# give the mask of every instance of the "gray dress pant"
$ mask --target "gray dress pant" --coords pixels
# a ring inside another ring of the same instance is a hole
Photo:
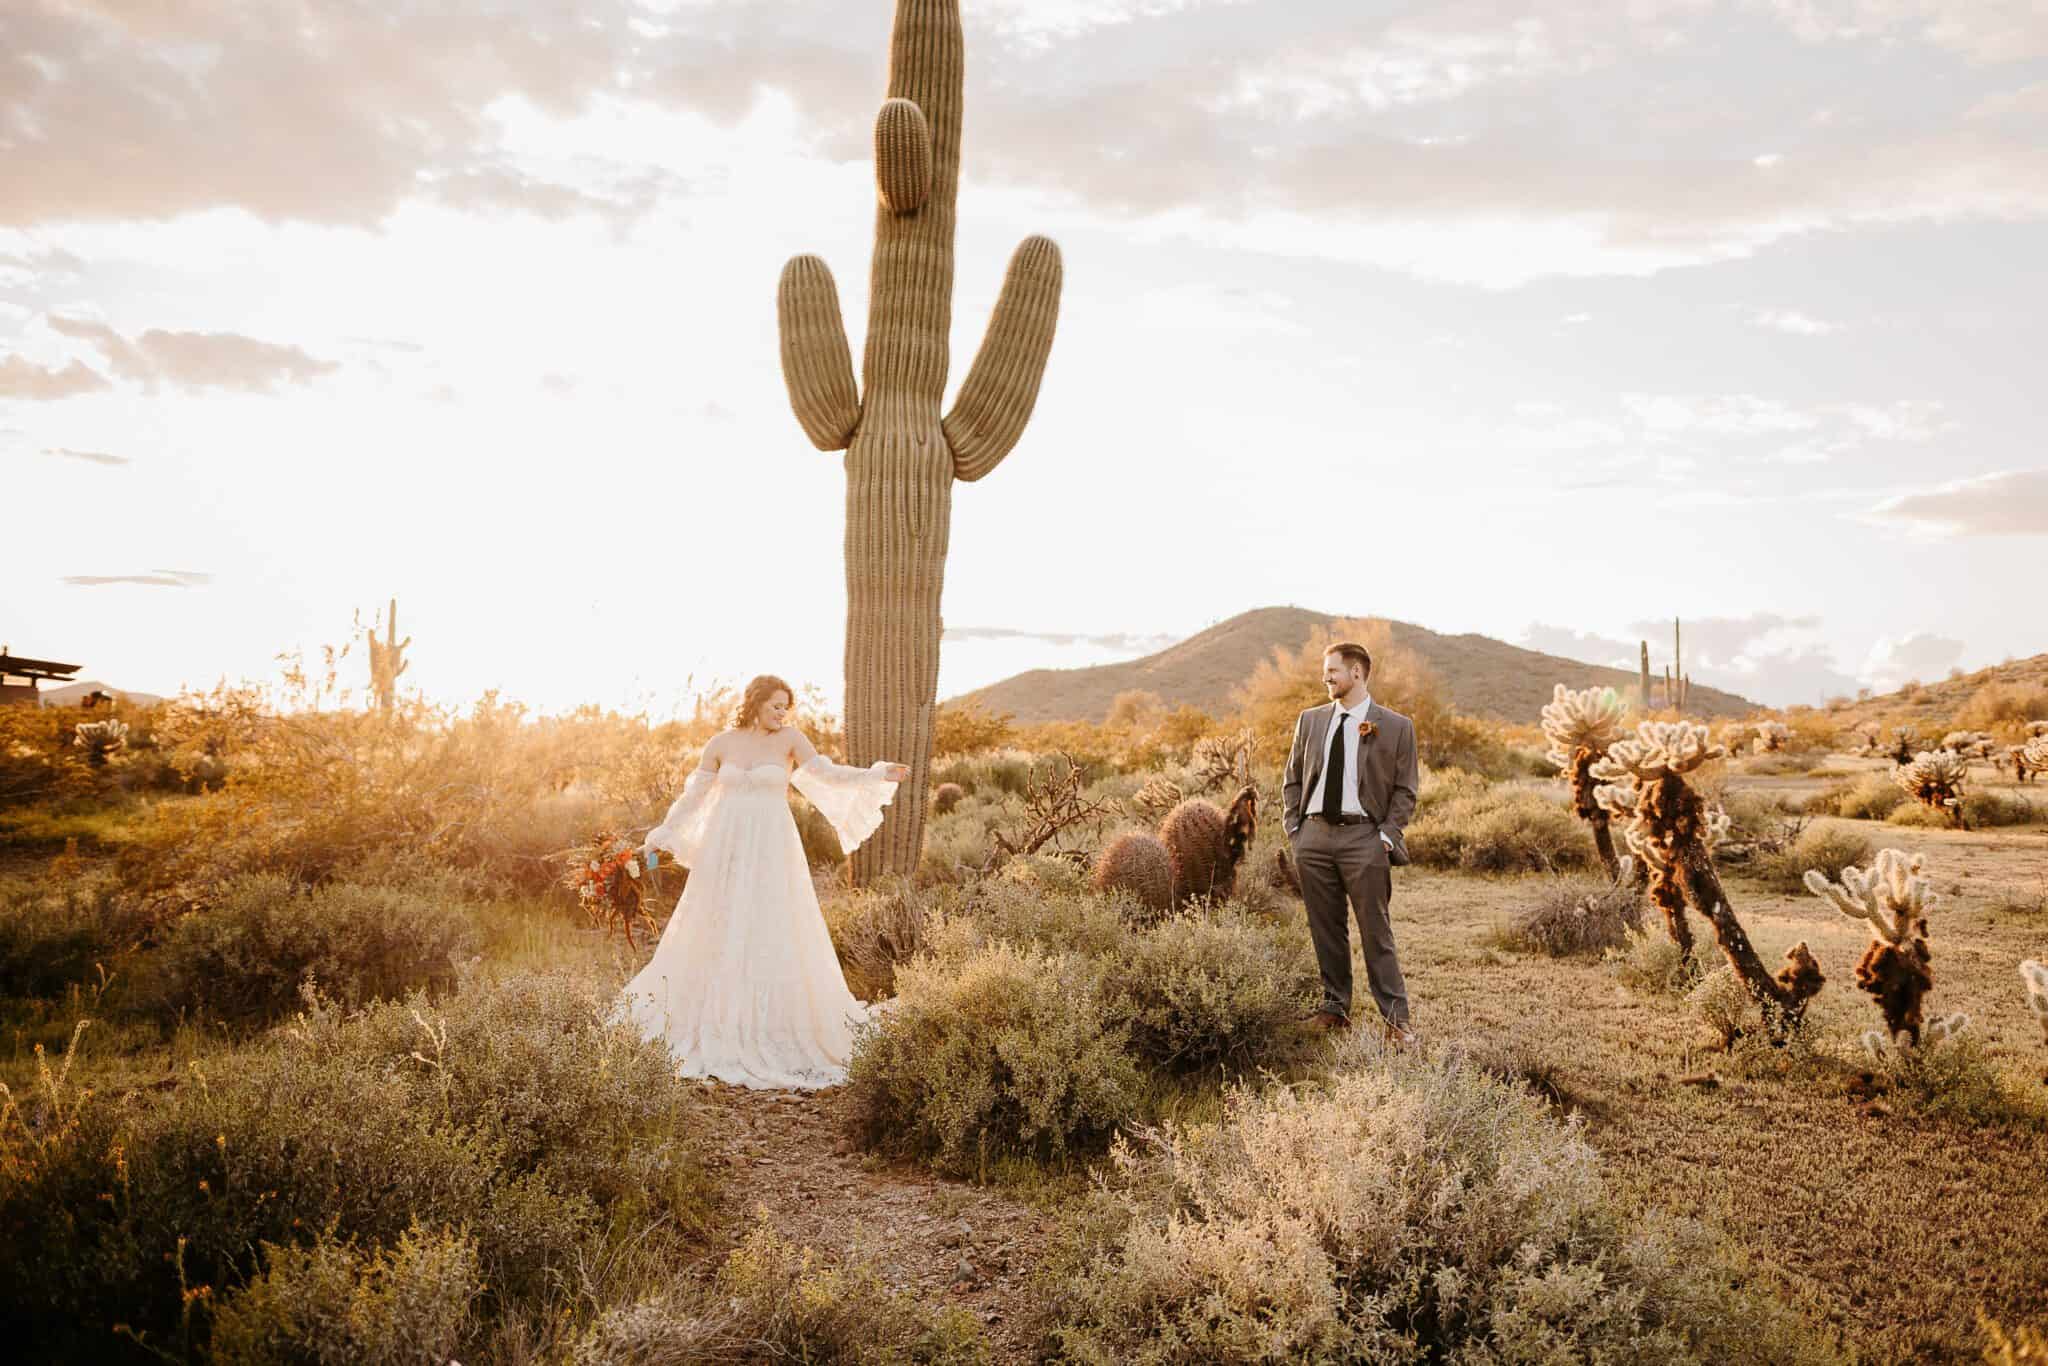
[[[1352,974],[1347,903],[1358,922],[1369,991],[1384,1019],[1404,1029],[1410,1020],[1404,980],[1397,961],[1390,920],[1391,868],[1386,847],[1371,822],[1338,826],[1310,816],[1304,819],[1292,842],[1324,991],[1324,1009],[1349,1017],[1352,994]]]

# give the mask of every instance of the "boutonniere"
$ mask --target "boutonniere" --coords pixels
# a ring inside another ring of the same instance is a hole
[[[1370,721],[1362,721],[1359,730],[1359,738],[1361,743],[1371,740],[1377,733],[1377,725]]]

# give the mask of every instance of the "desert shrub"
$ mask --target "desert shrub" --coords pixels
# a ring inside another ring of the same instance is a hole
[[[898,885],[863,889],[830,898],[823,909],[850,990],[870,1003],[894,995],[896,967],[912,958],[925,946],[927,918],[940,903],[933,894]]]
[[[1723,964],[1703,976],[1687,994],[1687,1007],[1694,1017],[1713,1031],[1721,1048],[1725,1051],[1762,1019],[1758,1007],[1730,966]]]
[[[1004,747],[1012,742],[1016,732],[1013,714],[993,711],[974,702],[952,701],[938,706],[933,713],[933,755],[943,757],[975,756]]]
[[[1870,840],[1853,826],[1830,821],[1821,821],[1808,826],[1787,847],[1761,855],[1755,866],[1756,875],[1775,890],[1794,894],[1804,889],[1804,875],[1807,870],[1820,870],[1831,881],[1839,880],[1843,868],[1868,863],[1874,855]]]
[[[637,1301],[607,1310],[577,1341],[571,1358],[577,1366],[614,1366],[618,1363],[748,1363],[766,1361],[951,1366],[970,1366],[990,1359],[979,1325],[963,1308],[928,1306],[911,1295],[892,1290],[869,1264],[824,1266],[810,1249],[793,1247],[764,1223],[756,1227],[720,1268],[712,1288],[680,1279]]]
[[[1411,858],[1420,865],[1471,871],[1551,871],[1591,867],[1598,859],[1589,833],[1564,804],[1536,791],[1504,785],[1434,803],[1407,827],[1406,838]]]
[[[1558,957],[1601,953],[1625,945],[1627,930],[1642,928],[1643,900],[1633,885],[1617,885],[1599,877],[1555,877],[1541,881],[1525,906],[1518,910],[1499,936],[1504,947]]]
[[[398,996],[415,986],[444,987],[453,983],[457,959],[472,950],[478,937],[469,912],[400,889],[338,883],[304,890],[273,874],[246,874],[228,881],[215,904],[176,920],[151,962],[151,996],[165,1011],[200,1010],[226,1020],[248,1022],[277,1018],[298,1002],[300,985],[310,974],[323,992],[350,1004]]]
[[[1955,728],[2016,734],[2028,720],[2048,719],[2048,687],[2021,682],[1992,682],[1978,688],[1955,714],[1953,720]]]
[[[1425,767],[1421,769],[1418,791],[1418,813],[1447,802],[1484,793],[1493,785],[1492,780],[1481,774],[1454,767]]]
[[[1693,960],[1688,959],[1662,928],[1626,931],[1626,944],[1604,954],[1603,958],[1621,984],[1631,989],[1648,994],[1678,995],[1687,992],[1698,978]]]
[[[1048,893],[1001,878],[982,881],[969,895],[949,904],[939,922],[930,929],[926,944],[941,959],[965,959],[991,943],[1002,942],[1052,953],[1073,953],[1098,960],[1116,952],[1130,937],[1130,911],[1113,899],[1085,893]]]
[[[933,764],[931,779],[936,784],[953,783],[970,795],[985,795],[994,793],[1021,795],[1029,785],[1034,755],[1017,749],[999,749],[988,752],[954,758]]]
[[[2040,817],[2040,810],[2027,798],[2018,794],[1979,789],[1965,794],[1961,808],[1966,824],[1973,829],[2030,824]]]
[[[813,868],[835,867],[844,861],[845,856],[837,836],[828,819],[807,801],[792,802],[792,814],[795,820],[807,865]]]
[[[1883,820],[1908,800],[1907,795],[1893,783],[1885,773],[1868,774],[1852,783],[1833,783],[1806,801],[1805,808],[1809,813],[1831,815],[1850,819]]]
[[[861,1027],[849,1072],[848,1091],[856,1131],[871,1149],[924,1156],[944,1171],[983,1176],[991,1159],[1014,1155],[1057,1162],[1098,1145],[1132,1111],[1139,1078],[1104,998],[1101,967],[1087,958],[995,942],[959,958],[922,958],[898,969],[896,1008],[876,1024]]]
[[[1089,875],[1086,866],[1071,858],[1045,854],[1016,856],[1003,864],[999,875],[1003,881],[1047,895],[1067,895],[1081,892],[1088,887]]]
[[[1294,1023],[1313,999],[1319,978],[1308,937],[1226,907],[1206,915],[1173,915],[1134,937],[1108,963],[1104,987],[1108,1014],[1126,1024],[1131,1049],[1146,1066],[1187,1073],[1218,1066],[1239,1069],[1260,1066],[1276,1056],[1295,1035]]]
[[[562,982],[528,979],[466,991],[444,1013],[419,996],[352,1016],[320,1001],[301,1024],[208,1063],[147,1105],[96,1097],[73,1109],[54,1140],[23,1131],[0,1135],[0,1279],[15,1340],[36,1359],[97,1357],[116,1319],[157,1340],[180,1330],[189,1286],[221,1297],[255,1275],[260,1244],[301,1245],[318,1238],[393,1247],[411,1225],[467,1228],[491,1305],[537,1307],[614,1221],[648,1222],[670,1240],[704,1226],[708,1206],[688,1135],[688,1091],[674,1079],[666,1050],[601,1022],[598,1004]]]
[[[1939,1043],[1902,1050],[1888,1046],[1862,1059],[1872,1075],[1874,1089],[1925,1117],[1956,1120],[1971,1125],[2001,1125],[2017,1122],[2039,1124],[2046,1118],[2038,1100],[2031,1097],[2038,1087],[2029,1088],[2029,1099],[2022,1099],[2009,1085],[1977,1035],[1966,1033]]]
[[[61,993],[67,984],[93,978],[96,964],[111,967],[116,957],[134,945],[147,927],[147,920],[108,885],[72,885],[57,890],[25,883],[0,886],[0,998],[48,997]]]
[[[323,1236],[308,1247],[266,1243],[263,1248],[264,1269],[242,1288],[225,1297],[215,1312],[210,1357],[222,1366],[396,1366],[451,1360],[472,1325],[472,1308],[482,1289],[475,1245],[464,1235],[446,1231],[430,1232],[413,1225],[389,1249],[365,1249]]]
[[[1081,1362],[1380,1360],[1812,1361],[1793,1312],[1747,1292],[1700,1226],[1673,1220],[1625,1221],[1603,1190],[1595,1154],[1576,1128],[1553,1119],[1539,1098],[1454,1060],[1396,1059],[1342,1073],[1321,1088],[1234,1089],[1221,1124],[1157,1130],[1141,1152],[1120,1141],[1112,1154],[1117,1182],[1080,1221],[1054,1272],[1063,1303],[1049,1310],[1049,1348]]]

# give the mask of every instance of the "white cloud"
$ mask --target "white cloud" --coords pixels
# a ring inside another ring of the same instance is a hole
[[[1839,325],[1821,320],[1795,310],[1760,310],[1751,316],[1751,324],[1764,329],[1802,336],[1817,336],[1830,335],[1841,330]]]
[[[1929,489],[1899,494],[1877,505],[1872,515],[1948,535],[2025,535],[2048,534],[2048,469],[2003,472],[1951,482]]]

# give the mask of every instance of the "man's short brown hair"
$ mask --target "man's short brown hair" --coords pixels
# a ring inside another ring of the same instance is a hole
[[[1347,664],[1355,665],[1361,669],[1364,677],[1369,679],[1371,670],[1371,658],[1369,652],[1361,645],[1348,641],[1342,641],[1329,645],[1324,653],[1325,657],[1334,654],[1342,656]]]

